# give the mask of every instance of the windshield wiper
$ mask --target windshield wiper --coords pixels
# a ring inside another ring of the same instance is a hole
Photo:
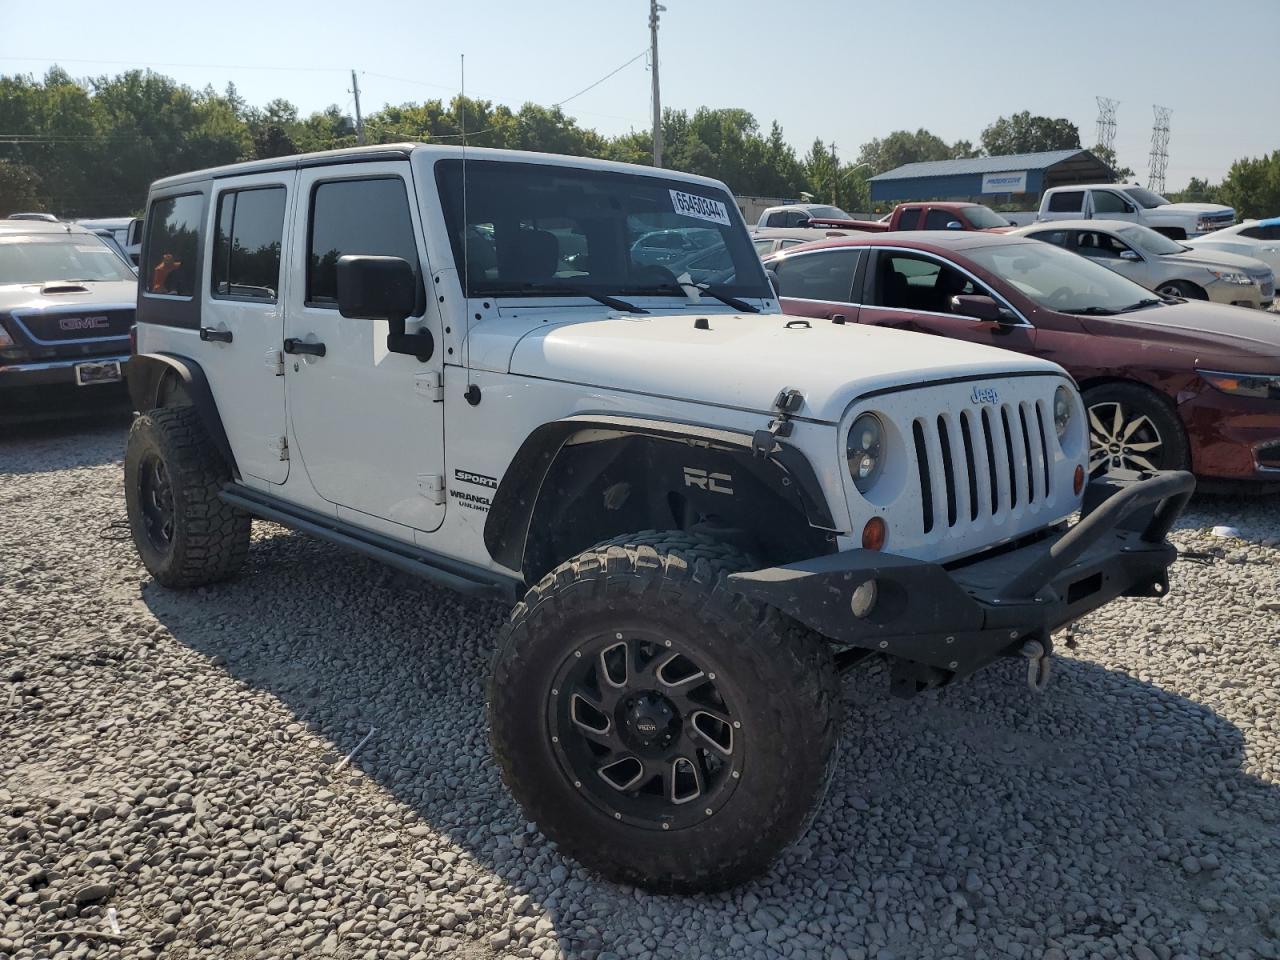
[[[1088,306],[1083,308],[1073,309],[1066,309],[1058,311],[1065,314],[1074,315],[1085,315],[1108,316],[1117,314],[1119,311],[1096,306]]]
[[[515,295],[528,292],[562,293],[567,296],[580,296],[588,298],[616,310],[639,314],[646,314],[651,312],[624,300],[569,285],[534,283],[525,283],[518,288],[487,292],[491,296]]]
[[[705,294],[741,312],[754,313],[759,313],[760,309],[746,301],[718,292],[709,286],[692,283],[688,285],[696,290],[701,294]],[[652,294],[670,293],[680,295],[690,299],[687,288],[678,283],[636,289],[635,293]]]
[[[1169,302],[1161,298],[1146,298],[1121,309],[1120,313],[1130,312],[1146,308],[1152,306],[1163,304]]]

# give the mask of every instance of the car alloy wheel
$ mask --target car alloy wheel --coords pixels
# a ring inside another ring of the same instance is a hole
[[[139,471],[139,498],[144,528],[153,547],[160,552],[167,551],[172,542],[174,529],[174,498],[168,472],[163,462],[158,456],[152,455],[145,459]]]
[[[1116,470],[1158,471],[1164,448],[1164,441],[1156,425],[1147,414],[1128,408],[1120,402],[1107,401],[1090,405],[1088,409],[1090,432],[1090,449],[1089,472],[1091,476],[1101,476]]]
[[[744,750],[741,724],[716,681],[716,671],[688,657],[663,637],[640,630],[597,637],[573,650],[559,669],[547,705],[547,717],[557,758],[582,795],[617,820],[650,830],[676,830],[708,818],[726,803],[740,779]]]

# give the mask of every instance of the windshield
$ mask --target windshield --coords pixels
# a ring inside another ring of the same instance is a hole
[[[852,219],[850,214],[839,208],[827,205],[814,205],[806,208],[807,215],[812,219]]]
[[[688,273],[695,282],[713,282],[718,293],[733,297],[769,299],[773,293],[731,197],[722,190],[680,180],[554,165],[475,160],[466,165],[466,208],[464,225],[461,160],[439,161],[436,174],[455,261],[465,274],[468,296],[640,295],[685,296],[676,280]]]
[[[1166,198],[1147,189],[1139,187],[1126,187],[1122,190],[1143,208],[1150,209],[1171,203]]]
[[[1084,257],[1047,243],[1034,241],[1007,244],[975,246],[964,252],[972,261],[1009,283],[1041,306],[1064,313],[1110,313],[1122,311],[1154,298],[1151,291]]]
[[[1116,234],[1127,243],[1140,248],[1155,255],[1163,255],[1174,254],[1186,251],[1188,248],[1147,227],[1139,225],[1134,225],[1119,229]]]
[[[41,284],[53,281],[77,280],[84,281],[110,281],[135,280],[133,273],[113,250],[95,236],[77,235],[29,235],[25,236],[0,236],[0,284]]]
[[[964,208],[964,215],[975,228],[984,229],[1011,225],[1009,221],[985,206],[978,205]]]

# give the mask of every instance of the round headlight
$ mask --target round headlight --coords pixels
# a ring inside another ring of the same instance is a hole
[[[1057,436],[1060,441],[1064,438],[1072,417],[1074,405],[1071,394],[1067,387],[1060,385],[1055,392],[1054,400],[1053,415]]]
[[[871,414],[863,414],[854,421],[847,439],[847,457],[850,474],[858,491],[864,493],[870,489],[881,473],[884,435],[882,424],[877,417]]]

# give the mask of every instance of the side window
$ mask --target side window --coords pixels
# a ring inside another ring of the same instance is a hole
[[[780,249],[785,249],[802,244],[809,241],[794,239],[783,239],[779,245]]]
[[[1058,230],[1054,231],[1044,231],[1028,234],[1031,238],[1063,247],[1068,246],[1068,231],[1064,230]]]
[[[317,184],[313,190],[310,215],[310,233],[305,301],[309,306],[336,307],[337,299],[336,271],[339,258],[349,254],[399,257],[409,262],[416,272],[420,268],[405,184],[398,176],[373,179],[336,181]]]
[[[1258,226],[1245,228],[1239,231],[1239,235],[1245,237],[1262,240],[1263,239],[1268,239],[1265,233],[1265,229]]]
[[[1077,235],[1077,252],[1088,257],[1104,259],[1119,259],[1121,252],[1130,248],[1110,234],[1092,231],[1080,231]]]
[[[799,211],[791,211],[786,214],[786,219],[784,226],[791,228],[799,227],[802,223],[807,222],[810,218],[807,213]]]
[[[1095,214],[1126,213],[1126,202],[1118,194],[1108,191],[1095,190],[1091,192]]]
[[[286,189],[282,186],[223,192],[219,197],[214,241],[213,268],[210,284],[210,295],[221,298],[240,298],[276,302],[278,296]]]
[[[1081,212],[1083,208],[1084,191],[1063,191],[1049,195],[1048,212],[1077,213]]]
[[[878,305],[888,307],[938,313],[951,313],[950,298],[958,294],[987,293],[984,289],[977,287],[960,271],[928,258],[909,254],[896,254],[880,253],[876,288]]]
[[[776,261],[771,264],[778,277],[779,295],[783,297],[840,302],[851,302],[854,276],[861,250],[845,248],[797,255]]]
[[[159,199],[153,203],[146,219],[147,230],[146,245],[148,260],[141,272],[149,294],[169,295],[189,298],[194,295],[198,245],[203,207],[203,196],[197,194]]]
[[[901,212],[898,223],[897,229],[904,230],[913,230],[919,228],[920,216],[922,212],[922,208],[906,208]]]
[[[946,230],[948,223],[955,222],[961,222],[958,214],[952,211],[936,209],[930,209],[927,214],[924,226],[925,230]]]
[[[753,241],[753,245],[757,253],[763,256],[771,252],[774,245],[774,241],[769,239],[758,239]]]
[[[785,212],[774,212],[769,215],[764,226],[771,227],[781,227],[785,226],[786,220],[786,216]]]

